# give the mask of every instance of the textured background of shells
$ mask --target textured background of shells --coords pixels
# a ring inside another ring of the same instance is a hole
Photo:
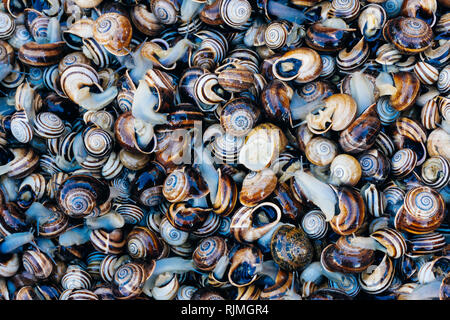
[[[449,299],[449,223],[450,121],[449,0],[334,0],[330,1],[300,0],[283,1],[267,0],[124,0],[116,2],[104,0],[3,0],[0,14],[0,298],[5,300],[190,299]]]

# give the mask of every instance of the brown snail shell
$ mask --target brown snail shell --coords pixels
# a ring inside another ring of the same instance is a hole
[[[340,211],[338,215],[334,216],[330,222],[332,229],[338,234],[343,236],[352,234],[356,232],[360,229],[363,224],[366,215],[366,211],[365,206],[363,199],[359,193],[352,189],[345,187],[338,192],[338,197],[339,207]]]
[[[450,141],[450,134],[445,131],[445,130],[441,128],[437,128],[430,133],[427,140],[427,150],[429,156],[440,156],[444,157],[448,161],[450,161],[450,152],[448,147],[447,147]]]
[[[148,11],[145,5],[141,4],[134,6],[130,13],[130,17],[133,24],[139,31],[148,36],[156,36],[161,31],[162,27],[159,23],[159,21],[156,16],[152,12]]]
[[[245,97],[239,97],[229,101],[223,106],[220,117],[220,122],[222,127],[226,133],[235,136],[239,137],[246,136],[252,129],[255,125],[259,118],[260,112],[256,107],[251,101],[251,100]]]
[[[117,254],[121,253],[126,243],[126,239],[124,237],[122,229],[116,229],[110,232],[109,233],[101,229],[96,229],[91,232],[90,236],[90,240],[93,246],[99,251],[105,254]]]
[[[230,92],[242,92],[248,90],[254,86],[254,77],[252,71],[244,67],[239,64],[230,63],[222,66],[218,68],[215,72],[218,73],[217,79],[220,86],[224,89]]]
[[[421,170],[421,177],[423,182],[428,186],[435,189],[439,189],[445,186],[449,183],[450,175],[449,176],[450,170],[450,165],[448,161],[444,158],[440,156],[436,157],[431,157],[426,160],[423,164]]]
[[[158,258],[162,251],[162,245],[157,235],[157,234],[145,227],[135,226],[132,230],[128,235],[126,240],[127,244],[127,251],[132,258],[137,259],[147,259]]]
[[[417,164],[417,154],[413,150],[405,148],[407,149],[402,149],[397,151],[393,156],[391,160],[391,166],[392,170],[391,171],[394,176],[400,178],[404,177],[408,175],[413,171]]]
[[[395,217],[395,226],[397,230],[404,231],[415,234],[423,234],[431,232],[437,229],[444,219],[445,206],[443,198],[438,192],[431,188],[426,186],[412,188],[406,193],[404,203],[401,209],[399,209]]]
[[[331,3],[331,7],[328,13],[328,17],[341,18],[347,21],[351,21],[355,19],[359,14],[361,5],[359,1],[355,0],[333,0]]]
[[[359,277],[359,281],[362,289],[367,293],[372,294],[378,294],[388,290],[394,278],[395,272],[394,264],[392,260],[386,254],[378,265],[373,265],[369,266],[366,270],[361,273]]]
[[[236,211],[232,218],[230,226],[230,231],[238,242],[251,242],[255,241],[271,230],[281,219],[281,211],[279,207],[273,203],[269,202],[263,202],[252,208],[246,207],[244,206]],[[261,219],[267,219],[267,223],[257,223],[257,227],[254,223]]]
[[[407,110],[413,105],[417,98],[420,86],[420,82],[418,78],[413,73],[409,72],[398,72],[393,75],[394,85],[397,90],[390,98],[390,103],[393,108],[399,111]]]
[[[206,183],[200,174],[194,169],[186,166],[183,167],[175,170],[170,173],[166,178],[163,187],[163,194],[166,199],[170,202],[176,202],[185,201],[194,198],[200,198],[208,194],[209,190]]]
[[[388,228],[383,228],[375,231],[369,236],[374,239],[378,242],[384,247],[386,248],[388,256],[394,259],[397,259],[401,257],[406,253],[407,249],[407,245],[405,240],[403,236],[399,232],[394,229]]]
[[[381,123],[375,110],[375,104],[373,104],[362,113],[353,123],[340,133],[339,143],[343,150],[349,153],[357,153],[369,149],[374,144],[381,127]]]
[[[240,203],[247,207],[253,207],[268,197],[276,188],[278,179],[274,173],[271,169],[264,169],[258,172],[251,172],[244,178],[239,196]]]
[[[115,12],[110,12],[102,15],[96,20],[93,26],[93,36],[96,41],[104,46],[107,51],[117,56],[122,56],[130,53],[127,50],[132,38],[132,27],[131,23],[127,17]]]
[[[433,38],[433,33],[431,27],[424,21],[418,18],[410,17],[399,17],[388,20],[383,29],[383,35],[386,41],[393,43],[398,50],[406,54],[415,54],[426,50],[431,46]]]
[[[213,236],[201,240],[195,250],[192,257],[194,263],[197,269],[204,271],[212,271],[216,266],[220,259],[228,255],[228,249],[226,241],[224,238],[217,236]]]
[[[136,153],[150,154],[155,150],[156,146],[156,137],[153,137],[147,145],[141,145],[136,137],[135,120],[133,116],[131,111],[120,114],[116,121],[114,129],[115,135],[117,141],[125,150]]]
[[[185,202],[179,202],[171,204],[168,211],[166,215],[169,222],[176,228],[183,231],[190,232],[197,230],[202,227],[207,218],[209,213],[211,212],[211,208],[204,208],[192,206]]]
[[[218,175],[219,173],[218,182],[217,193],[215,201],[213,204],[213,210],[215,214],[225,217],[232,213],[234,209],[237,202],[238,195],[238,191],[236,183],[234,179],[228,174],[221,169],[218,169]]]
[[[359,248],[351,245],[349,237],[341,236],[335,244],[328,245],[321,253],[321,263],[324,268],[331,271],[342,272],[348,272],[357,273],[366,270],[374,261],[375,255],[373,250]]]
[[[325,52],[335,52],[340,50],[344,48],[348,41],[350,37],[352,29],[349,29],[346,25],[343,29],[341,25],[338,26],[327,25],[322,22],[316,22],[310,26],[307,30],[305,40],[307,45],[312,48],[318,51]]]
[[[361,166],[358,160],[354,157],[350,155],[346,154],[341,154],[336,156],[333,160],[330,165],[330,177],[333,184],[340,185],[355,186],[360,180],[362,175],[362,171]]]
[[[40,251],[28,250],[23,253],[22,260],[23,265],[26,271],[32,274],[38,279],[45,279],[49,277],[53,270],[53,264],[51,260],[44,253]]]
[[[303,230],[299,228],[289,225],[282,225],[273,233],[270,244],[270,247],[273,259],[281,268],[287,271],[293,271],[308,265],[313,260],[313,251],[311,243]]]
[[[39,44],[35,42],[28,42],[21,46],[18,53],[18,57],[20,61],[27,65],[35,67],[45,67],[57,64],[62,60],[65,55],[66,51],[66,43],[63,41],[51,43]]]
[[[314,50],[306,47],[302,47],[289,51],[275,61],[272,67],[272,71],[275,77],[284,81],[289,81],[293,80],[298,83],[307,83],[316,79],[320,74],[322,70],[322,60],[319,54]]]
[[[318,136],[320,137],[315,137],[310,140],[306,146],[305,150],[305,154],[309,161],[314,164],[318,166],[325,166],[331,164],[334,159],[338,154],[338,148],[337,144],[333,141],[329,139],[325,138]]]
[[[255,281],[258,275],[255,271],[257,265],[261,264],[263,256],[261,251],[258,247],[251,245],[246,245],[238,248],[234,253],[231,259],[231,263],[228,274],[228,279],[231,284],[236,287],[240,287],[249,285]]]
[[[121,265],[115,272],[112,284],[112,289],[114,297],[118,299],[131,299],[139,296],[142,292],[143,287],[145,282],[154,270],[155,266],[155,262],[152,260],[146,265],[136,262],[131,262]]]
[[[14,157],[7,165],[6,163],[7,169],[7,176],[14,179],[20,179],[25,177],[32,173],[39,164],[39,156],[34,152],[33,148],[14,148],[10,150]]]

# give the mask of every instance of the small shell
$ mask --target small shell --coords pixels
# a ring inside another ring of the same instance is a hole
[[[341,50],[337,55],[336,62],[340,69],[344,72],[353,70],[359,67],[365,63],[369,56],[370,52],[368,44],[365,39],[366,38],[361,38],[353,47],[349,47]]]
[[[368,183],[361,188],[361,194],[364,200],[366,207],[368,211],[373,217],[377,218],[383,216],[385,207],[384,199],[383,194],[380,190],[378,190],[374,184]]]
[[[162,245],[157,235],[157,234],[145,227],[135,226],[132,230],[127,237],[127,251],[132,258],[137,259],[149,259],[158,258],[162,252]]]
[[[347,21],[351,21],[355,19],[359,14],[361,3],[357,0],[333,0],[331,3],[331,8],[328,14],[329,18],[341,18]]]
[[[328,223],[326,222],[326,218],[324,214],[319,210],[312,210],[305,214],[302,219],[301,225],[303,229],[310,239],[321,239],[327,234],[328,230]]]
[[[438,69],[427,63],[422,61],[419,61],[414,67],[414,71],[418,78],[421,82],[422,83],[426,85],[432,85],[437,82],[439,77],[439,73]]]
[[[309,161],[314,164],[320,166],[325,166],[331,164],[333,160],[338,154],[338,148],[337,144],[333,141],[329,139],[321,137],[315,137],[308,142],[306,146],[305,154]]]
[[[393,281],[395,273],[394,263],[386,254],[378,265],[373,265],[369,266],[366,270],[361,273],[359,277],[359,281],[361,285],[362,290],[369,294],[379,294],[389,289],[389,288]]]
[[[248,207],[253,207],[268,197],[275,189],[277,185],[278,180],[274,172],[270,169],[264,169],[258,172],[250,172],[244,179],[242,183],[242,188],[239,197],[240,203]]]
[[[413,150],[409,149],[401,149],[394,154],[391,160],[391,165],[392,171],[391,171],[393,175],[399,178],[405,177],[413,171],[417,164],[417,154]]]
[[[92,279],[89,273],[81,266],[76,264],[74,265],[69,265],[64,275],[61,280],[61,284],[64,290],[75,289],[90,289],[92,283]]]
[[[443,157],[439,156],[440,157],[431,157],[426,160],[422,166],[421,173],[421,177],[423,181],[426,185],[435,189],[439,189],[445,186],[449,183],[450,175],[450,165],[448,161]]]
[[[58,138],[64,133],[65,129],[64,125],[61,119],[56,115],[52,113],[48,112],[40,112],[36,117],[34,124],[34,129],[36,134],[41,137],[49,139]]]
[[[447,66],[440,71],[437,83],[437,89],[444,94],[450,91],[450,66]]]
[[[389,161],[384,154],[377,149],[371,149],[361,154],[358,159],[361,166],[362,174],[363,179],[369,182],[372,182],[376,184],[381,184],[387,179],[390,172],[391,166]]]
[[[405,240],[403,236],[397,231],[393,229],[389,228],[382,229],[378,229],[369,236],[379,242],[384,248],[385,246],[388,256],[394,259],[397,259],[401,257],[406,253],[407,249],[407,245]]]
[[[361,177],[362,173],[361,165],[356,158],[350,155],[346,154],[340,154],[333,159],[330,166],[330,178],[332,183],[341,186],[341,185],[354,186],[358,183]]]
[[[322,70],[322,60],[319,54],[315,51],[306,47],[299,48],[289,51],[275,61],[272,67],[273,74],[279,79],[285,81],[295,80],[298,83],[307,83],[319,77]]]

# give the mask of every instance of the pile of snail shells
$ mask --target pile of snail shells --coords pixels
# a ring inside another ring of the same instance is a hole
[[[330,1],[168,0],[53,0],[4,0],[0,9],[0,300],[97,300],[130,299],[181,300],[397,300],[448,300],[450,293],[450,221],[448,213],[450,198],[450,3],[445,0],[334,0]]]

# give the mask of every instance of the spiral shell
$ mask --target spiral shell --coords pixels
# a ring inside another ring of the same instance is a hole
[[[426,160],[423,164],[421,170],[421,177],[424,183],[428,186],[434,189],[439,189],[445,186],[449,183],[450,175],[450,165],[448,161],[443,157],[439,156],[440,157],[431,157]]]
[[[390,98],[382,96],[377,102],[377,112],[381,121],[382,125],[386,126],[394,122],[400,116],[400,112],[391,106],[389,99]]]
[[[340,50],[337,56],[336,61],[339,68],[343,71],[349,71],[357,68],[364,64],[368,58],[370,53],[369,47],[365,39],[366,38],[362,38],[352,47],[347,48]]]
[[[431,28],[426,22],[418,18],[406,17],[399,17],[390,20],[386,23],[383,29],[383,35],[386,41],[393,43],[396,48],[403,53],[408,54],[415,54],[424,51],[431,46],[433,35]]]
[[[58,116],[53,113],[49,112],[40,112],[36,117],[34,121],[34,129],[36,134],[41,137],[49,139],[57,138],[61,136],[64,132],[65,128],[63,122]]]
[[[243,97],[239,97],[241,98],[236,98],[229,101],[223,106],[221,113],[220,120],[222,127],[227,134],[234,136],[241,137],[247,135],[250,131],[255,125],[259,118],[260,111],[251,103],[250,99]]]
[[[387,15],[385,10],[382,6],[378,4],[370,3],[363,8],[358,18],[358,26],[362,34],[367,41],[377,40],[381,34],[381,31],[387,19]]]
[[[385,246],[388,256],[394,259],[397,259],[401,257],[406,253],[407,249],[407,244],[403,236],[397,231],[393,229],[389,228],[384,228],[382,229],[378,229],[369,236],[379,242],[384,248]]]
[[[375,185],[371,183],[368,183],[361,188],[361,194],[364,200],[367,209],[369,213],[374,217],[379,217],[383,216],[384,212],[385,206],[383,195],[381,191],[377,189]]]
[[[15,30],[16,26],[15,20],[9,15],[5,12],[1,12],[0,15],[0,27],[1,25],[0,32],[0,39],[7,39],[11,38]]]
[[[80,265],[75,264],[73,265],[69,265],[64,275],[61,280],[61,285],[64,290],[77,289],[90,289],[92,283],[92,279],[89,273]]]
[[[400,61],[402,57],[402,55],[399,50],[396,49],[394,45],[390,43],[387,43],[382,45],[377,49],[376,53],[376,57],[375,61],[380,64],[383,65],[393,65]]]
[[[333,160],[338,154],[338,148],[336,143],[329,139],[321,137],[315,137],[308,142],[305,150],[305,154],[309,161],[314,164],[320,166],[325,166],[331,164]]]
[[[439,73],[438,69],[427,63],[422,61],[419,62],[414,65],[414,71],[421,83],[425,84],[426,85],[432,85],[437,82],[439,77]]]
[[[355,186],[359,181],[361,177],[362,173],[361,166],[357,159],[350,155],[344,154],[340,154],[333,159],[330,166],[330,176],[332,184],[341,185]]]
[[[394,176],[401,178],[406,176],[413,171],[417,164],[417,154],[413,150],[409,149],[401,149],[394,154],[391,160],[391,165],[392,171],[391,171]]]
[[[162,245],[159,239],[155,233],[147,228],[143,227],[136,227],[127,235],[127,251],[132,258],[139,259],[143,259],[158,258],[162,251]]]
[[[271,169],[264,169],[258,172],[250,172],[244,179],[242,183],[242,187],[240,192],[239,199],[242,204],[248,207],[253,207],[265,199],[275,190],[277,183],[277,177]]]
[[[272,67],[272,71],[276,78],[285,81],[289,81],[294,80],[298,83],[307,83],[319,77],[322,70],[322,60],[319,54],[312,49],[305,47],[301,47],[287,52],[275,61]]]
[[[360,9],[360,2],[356,0],[333,0],[331,3],[331,7],[328,13],[329,18],[341,18],[345,20],[350,21],[354,20],[358,16]]]
[[[148,277],[152,271],[155,267],[155,263],[153,261],[150,266],[146,268],[140,263],[135,262],[132,262],[121,265],[115,272],[112,284],[112,290],[115,297],[119,299],[131,299],[141,294],[143,286]]]
[[[321,239],[327,234],[328,230],[328,223],[326,222],[326,218],[324,214],[319,210],[313,210],[306,213],[303,217],[301,223],[302,228],[310,239]]]
[[[358,160],[361,166],[362,176],[364,180],[377,184],[383,183],[387,178],[390,172],[391,167],[390,163],[383,153],[375,149],[370,149],[359,156]]]
[[[151,12],[155,15],[160,22],[164,24],[173,24],[177,22],[179,13],[179,7],[178,2],[174,1],[166,0],[158,1],[160,0],[151,0],[150,3]]]
[[[406,193],[403,208],[398,211],[395,217],[395,223],[396,229],[409,232],[415,234],[422,234],[434,231],[440,226],[444,218],[444,211],[445,205],[442,197],[438,192],[431,188],[426,186],[413,188]]]
[[[30,122],[25,110],[20,110],[15,112],[12,116],[10,125],[11,129],[11,133],[19,142],[23,143],[27,143],[31,141],[33,137],[33,127]]]
[[[113,139],[111,135],[106,131],[100,128],[95,127],[91,126],[86,128],[83,132],[82,136],[83,140],[87,153],[93,157],[98,158],[104,158],[108,156],[112,152],[113,144]]]
[[[407,242],[408,246],[408,250],[407,255],[413,258],[425,255],[441,252],[444,248],[446,244],[445,237],[441,234],[437,232],[431,232],[421,235],[415,235],[410,238]]]
[[[22,260],[23,266],[26,271],[34,275],[38,279],[45,279],[49,277],[53,270],[53,265],[50,259],[43,253],[39,251],[28,250],[23,253]]]
[[[243,27],[247,22],[250,18],[252,12],[252,8],[250,4],[247,0],[222,0],[220,7],[220,15],[223,20],[225,24],[233,28],[239,29],[243,28]]]
[[[228,254],[228,250],[226,242],[223,238],[216,236],[205,238],[200,241],[193,254],[193,260],[196,267],[200,270],[205,271],[209,271],[213,270],[216,266],[220,259]]]
[[[180,230],[179,230],[172,226],[172,224],[166,219],[168,218],[163,218],[159,226],[161,236],[169,245],[174,246],[180,246],[184,244],[188,240],[189,234],[190,233]]]
[[[106,50],[117,56],[122,56],[130,53],[127,50],[131,41],[132,33],[132,25],[128,18],[116,12],[110,12],[102,15],[96,20],[93,26],[93,36],[96,41],[104,46]]]
[[[366,215],[366,211],[363,199],[360,194],[354,190],[347,187],[343,187],[338,193],[338,198],[340,213],[332,218],[330,225],[335,232],[341,235],[348,235],[358,231],[361,227],[364,221]]]

